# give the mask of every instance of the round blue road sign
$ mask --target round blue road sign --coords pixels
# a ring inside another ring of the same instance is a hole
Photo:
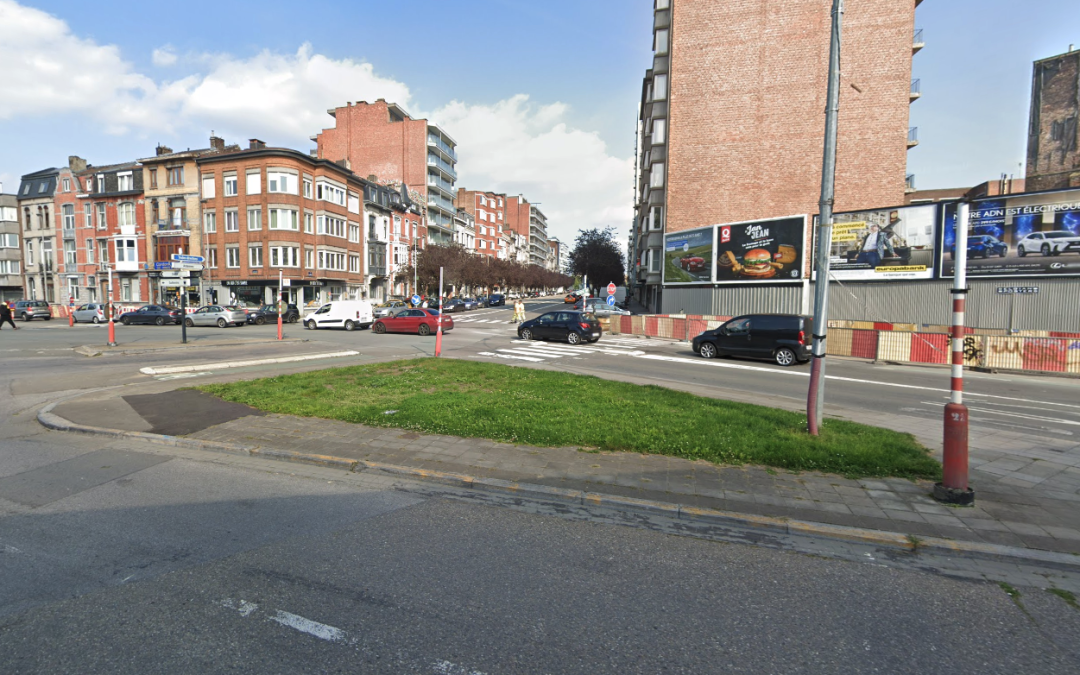
[[[607,300],[607,304],[610,306],[614,306],[615,304],[615,298],[612,294],[612,296],[608,296]]]
[[[417,305],[421,304],[421,299],[419,295],[414,294],[411,298],[411,300],[412,304]]]

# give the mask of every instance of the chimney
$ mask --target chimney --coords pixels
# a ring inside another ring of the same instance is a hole
[[[172,154],[173,150],[165,145],[158,144],[156,148],[156,156],[160,156],[165,155]]]
[[[224,151],[225,147],[225,143],[223,138],[217,136],[212,132],[210,139],[210,147],[213,151],[218,152]]]
[[[73,173],[78,173],[86,170],[87,166],[87,161],[77,156],[69,156],[68,161],[69,168]]]
[[[265,149],[266,146],[264,142],[258,139],[249,139],[249,150],[258,150]]]

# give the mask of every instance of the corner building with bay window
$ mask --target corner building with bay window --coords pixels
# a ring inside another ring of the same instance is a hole
[[[309,309],[334,300],[366,298],[362,209],[365,182],[340,165],[290,149],[266,147],[261,141],[252,140],[247,150],[219,155],[202,155],[197,160],[201,197],[202,254],[206,260],[202,274],[203,302],[224,304],[234,302],[252,305],[274,302],[281,273],[283,300]]]

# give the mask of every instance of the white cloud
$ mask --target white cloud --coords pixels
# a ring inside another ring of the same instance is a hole
[[[178,58],[174,50],[169,44],[161,48],[154,49],[152,53],[152,62],[155,66],[162,67],[168,67],[176,64]]]
[[[258,136],[273,144],[307,150],[310,136],[333,123],[325,111],[350,101],[387,99],[416,114],[408,85],[376,74],[373,64],[324,56],[305,43],[293,55],[265,51],[244,59],[228,54],[187,55],[182,64],[201,68],[178,79],[156,81],[122,58],[119,48],[75,36],[63,20],[11,0],[0,0],[0,24],[6,28],[0,49],[0,121],[47,115],[78,114],[101,122],[107,132],[181,143],[196,134],[201,140],[211,128],[229,140]],[[459,143],[459,186],[524,195],[531,201],[540,203],[556,235],[571,244],[577,229],[613,225],[622,232],[631,219],[633,159],[612,157],[597,133],[573,128],[567,123],[568,109],[563,103],[535,104],[524,93],[489,106],[454,101],[427,116],[447,130]],[[152,51],[152,64],[160,67],[175,66],[179,61],[174,46],[166,45]]]

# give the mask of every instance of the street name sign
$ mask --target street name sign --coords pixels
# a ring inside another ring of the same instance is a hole
[[[161,287],[166,288],[178,288],[182,287],[184,283],[182,279],[162,279],[160,282]]]
[[[204,263],[206,259],[202,256],[200,256],[181,254],[172,254],[170,259],[174,262],[189,263]]]
[[[171,262],[171,269],[176,270],[201,271],[204,269],[203,264],[184,262]]]

